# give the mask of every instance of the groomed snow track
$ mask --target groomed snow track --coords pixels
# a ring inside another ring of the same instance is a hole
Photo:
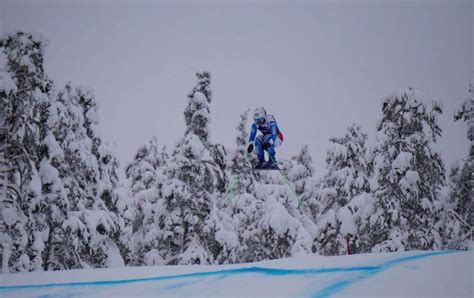
[[[371,254],[354,256],[332,257],[337,262],[331,262],[331,257],[305,256],[296,259],[296,267],[300,267],[308,258],[307,264],[324,260],[319,268],[291,268],[293,259],[288,259],[256,263],[257,265],[265,264],[270,266],[249,266],[250,264],[226,266],[207,266],[141,267],[148,271],[154,268],[164,273],[170,270],[173,274],[162,274],[155,276],[105,280],[107,276],[117,275],[117,271],[134,269],[140,276],[140,268],[125,268],[74,270],[79,275],[89,272],[80,281],[53,283],[47,281],[54,277],[40,279],[38,283],[22,283],[29,280],[34,281],[35,277],[59,274],[62,272],[16,274],[20,278],[15,282],[15,275],[1,275],[0,289],[0,297],[36,297],[40,296],[57,297],[84,297],[141,296],[174,297],[191,296],[195,297],[222,296],[261,296],[274,297],[278,296],[323,297],[351,295],[350,289],[360,283],[368,282],[382,273],[404,265],[407,272],[423,275],[424,271],[414,272],[422,259],[426,261],[438,259],[443,255],[462,255],[472,263],[472,253],[453,251],[434,251],[432,252],[419,252],[387,254]],[[366,263],[366,265],[348,266],[338,266],[334,267],[329,265],[354,264],[354,257],[356,263]],[[72,280],[77,279],[71,272],[63,272],[69,274]],[[180,271],[187,273],[175,274]],[[421,293],[412,293],[416,296]],[[222,267],[227,269],[218,270]]]

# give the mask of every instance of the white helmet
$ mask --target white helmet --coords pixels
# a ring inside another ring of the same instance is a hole
[[[263,107],[259,107],[254,110],[253,118],[256,123],[258,124],[262,124],[265,122],[266,116],[266,111]]]

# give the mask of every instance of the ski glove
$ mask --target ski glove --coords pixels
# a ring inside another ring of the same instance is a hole
[[[254,145],[253,144],[249,144],[248,149],[247,147],[247,152],[250,153],[254,150],[253,149]]]
[[[264,143],[262,146],[263,150],[267,150],[270,146],[270,144],[268,143]]]

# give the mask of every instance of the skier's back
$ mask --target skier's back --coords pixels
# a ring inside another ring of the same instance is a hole
[[[253,117],[254,121],[252,125],[249,140],[248,153],[252,152],[254,148],[254,142],[255,144],[255,151],[259,161],[255,169],[269,168],[267,169],[277,169],[275,154],[275,147],[278,147],[283,142],[283,136],[280,132],[274,116],[267,114],[265,108],[262,107],[255,109]],[[264,151],[267,151],[270,159],[265,163]],[[263,134],[257,136],[257,131],[259,131]]]

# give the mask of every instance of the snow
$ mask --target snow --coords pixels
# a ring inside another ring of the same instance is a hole
[[[16,209],[13,207],[8,207],[10,208],[5,208],[1,210],[1,214],[4,222],[7,226],[12,226],[16,223],[18,219]]]
[[[237,247],[239,244],[239,240],[237,235],[235,232],[223,230],[218,230],[220,231],[217,231],[215,236],[217,241],[222,245],[226,245],[228,247]]]
[[[268,217],[269,226],[280,236],[284,236],[287,231],[295,229],[299,225],[298,221],[291,216],[284,207],[273,198],[269,198],[266,207],[269,211],[265,212]]]
[[[32,247],[32,249],[37,251],[40,252],[45,248],[45,245],[43,241],[43,236],[41,232],[37,231],[33,233],[34,237],[34,241]]]
[[[190,134],[185,137],[183,149],[185,153],[185,156],[190,157],[197,158],[201,158],[204,152],[204,146],[199,138],[199,137],[194,134]]]
[[[44,104],[49,102],[49,98],[47,93],[42,92],[37,86],[33,92],[33,95],[38,103],[42,103]],[[48,122],[51,122],[55,120],[56,119],[48,119]],[[49,117],[53,116],[50,113]]]
[[[194,102],[202,104],[206,104],[207,103],[207,99],[205,95],[201,92],[200,91],[196,91],[194,94],[193,99]]]
[[[4,90],[6,92],[4,93],[9,93],[11,91],[17,91],[17,87],[12,77],[9,73],[0,71],[0,90]]]
[[[6,54],[2,51],[0,51],[0,71],[7,71],[8,67],[8,59]]]
[[[343,236],[345,236],[349,234],[354,235],[356,235],[358,229],[357,228],[356,224],[352,215],[348,208],[341,208],[338,212],[338,218],[341,223],[340,231]]]
[[[256,201],[254,197],[252,195],[248,194],[241,194],[236,199],[232,201],[233,207],[238,209],[239,210],[243,211],[243,213],[247,213],[247,215],[250,215],[251,211],[256,209]]]
[[[165,262],[163,258],[159,255],[159,251],[156,249],[152,249],[144,255],[144,261],[145,265],[150,266],[163,265]]]
[[[419,174],[415,171],[408,170],[405,175],[399,182],[400,187],[405,191],[413,191],[417,190],[416,187],[417,184],[420,180]]]
[[[107,262],[107,267],[111,268],[118,267],[124,267],[124,261],[117,246],[112,240],[108,239],[105,240],[105,245],[107,249],[107,253],[108,257]]]
[[[408,152],[400,152],[392,164],[392,168],[397,172],[399,173],[403,173],[404,171],[410,167],[410,164],[413,158],[412,154]]]
[[[337,294],[335,297],[360,296],[367,296],[368,292],[370,296],[379,297],[389,296],[398,297],[472,297],[473,293],[473,265],[474,265],[472,252],[468,252],[443,256],[421,259],[415,262],[411,263],[402,264],[356,284]]]
[[[29,72],[33,73],[36,72],[36,68],[34,64],[31,60],[29,56],[27,55],[23,55],[20,59],[20,63],[25,66],[27,66]]]
[[[56,158],[54,157],[60,158],[64,158],[64,154],[63,151],[57,141],[53,134],[50,132],[49,132],[43,141],[43,144],[47,146],[49,153],[50,158]]]
[[[129,203],[130,195],[127,189],[128,188],[122,187],[117,187],[114,192],[117,198],[117,202],[116,205],[118,209],[120,212],[124,212],[126,208]]]
[[[99,226],[101,226],[105,231],[107,233],[111,232],[111,230],[114,225],[114,224],[107,211],[101,210],[84,210],[84,216],[83,220],[85,221],[87,229],[90,231],[96,231]]]
[[[405,252],[328,257],[306,254],[284,259],[236,265],[206,266],[160,266],[89,269],[49,272],[36,272],[0,275],[0,292],[3,297],[70,296],[91,297],[185,297],[189,296],[210,297],[236,296],[241,297],[349,297],[472,297],[473,293],[472,283],[473,253],[454,251],[418,251],[416,252]]]
[[[336,224],[336,214],[334,210],[332,209],[331,208],[319,222],[318,220],[318,225],[323,226],[332,225],[330,226],[335,226]]]
[[[12,239],[7,235],[3,233],[0,233],[0,241],[2,244],[2,273],[6,273],[9,272],[9,266],[8,261],[11,256],[11,247]]]
[[[434,105],[434,103],[431,96],[416,88],[410,87],[408,89],[404,89],[393,92],[387,97],[384,101],[388,98],[400,98],[405,97],[407,98],[408,106],[412,108],[420,108],[422,104],[423,105],[430,107]]]
[[[78,217],[74,216],[76,212],[71,212],[70,217],[62,223],[62,228],[66,231],[70,230],[70,233],[78,233],[82,235],[84,235],[84,237],[88,237],[88,235],[86,227]],[[77,237],[74,244],[75,247],[77,247]]]
[[[59,174],[57,169],[52,166],[48,161],[44,159],[41,162],[39,174],[41,178],[42,181],[46,184],[52,183],[56,182],[59,178]]]
[[[347,158],[347,148],[340,144],[336,143],[332,143],[328,150],[328,155],[333,155],[338,158],[345,159]]]
[[[158,197],[158,190],[155,188],[149,188],[151,189],[146,189],[139,192],[135,195],[135,199],[139,201],[152,201]]]
[[[12,74],[8,72],[8,59],[4,52],[0,50],[0,90],[4,90],[7,94],[11,91],[16,91],[17,87],[13,79]]]

